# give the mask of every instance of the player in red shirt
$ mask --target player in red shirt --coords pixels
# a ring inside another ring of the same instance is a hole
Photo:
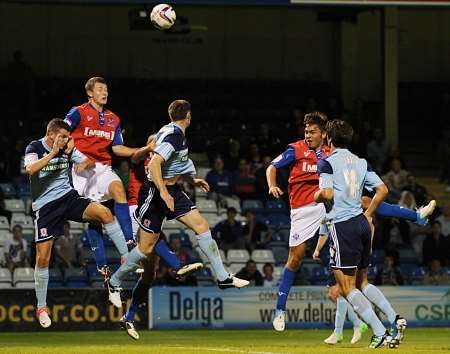
[[[105,80],[100,77],[93,77],[88,80],[85,87],[88,98],[88,102],[80,106],[73,107],[64,120],[71,126],[73,141],[78,150],[82,152],[95,162],[95,168],[89,171],[81,173],[72,172],[73,185],[79,194],[98,202],[103,202],[114,199],[114,212],[124,234],[127,243],[131,245],[134,241],[129,210],[123,183],[111,167],[112,159],[111,151],[119,157],[130,157],[135,154],[140,155],[148,154],[151,150],[151,145],[140,148],[131,148],[124,145],[119,117],[105,107],[108,96],[108,88]],[[109,272],[106,261],[101,227],[89,224],[88,237],[95,255],[98,269],[104,276],[108,276]],[[119,240],[112,240],[116,242],[122,242]]]
[[[292,165],[290,173],[288,190],[291,209],[291,224],[289,244],[289,256],[282,275],[278,295],[277,309],[273,323],[274,327],[277,331],[283,331],[285,327],[285,311],[288,294],[305,253],[308,240],[315,236],[325,215],[325,209],[324,204],[314,202],[314,193],[318,190],[319,178],[317,171],[317,163],[319,159],[328,156],[329,150],[324,143],[325,135],[326,115],[320,112],[314,112],[305,115],[304,121],[305,127],[305,138],[289,145],[286,151],[273,160],[266,172],[270,195],[279,198],[284,192],[276,185],[277,169],[286,166]]]

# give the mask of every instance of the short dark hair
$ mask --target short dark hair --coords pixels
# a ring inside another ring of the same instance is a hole
[[[237,214],[237,212],[236,208],[232,207],[228,207],[227,210],[227,214],[231,212]]]
[[[338,148],[347,148],[351,146],[354,131],[350,124],[342,120],[337,119],[329,121],[326,126],[326,131],[328,138],[333,145]]]
[[[15,224],[12,228],[12,232],[13,231],[17,228],[20,229],[21,232],[23,229],[21,225],[19,224]]]
[[[303,122],[305,126],[308,125],[314,124],[318,126],[321,130],[325,130],[325,129],[328,119],[325,113],[317,111],[306,114],[304,117],[304,121]]]
[[[168,114],[172,121],[177,121],[185,119],[190,111],[191,111],[191,106],[189,102],[185,100],[176,100],[171,103],[168,108]]]
[[[272,264],[270,263],[265,263],[263,267],[263,270],[268,267],[272,269],[273,272],[274,268]]]
[[[93,77],[89,79],[88,79],[85,85],[85,89],[87,93],[87,91],[92,91],[96,83],[106,84],[106,80],[102,77]]]
[[[61,129],[64,129],[70,132],[72,130],[71,129],[70,125],[60,118],[54,118],[48,123],[47,128],[47,134],[51,133],[52,132],[57,132]]]

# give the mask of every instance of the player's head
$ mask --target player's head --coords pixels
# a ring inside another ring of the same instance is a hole
[[[183,122],[188,126],[189,126],[191,119],[191,106],[189,102],[185,100],[175,100],[169,105],[168,109],[168,113],[170,118],[172,122]]]
[[[52,147],[54,142],[57,135],[60,135],[63,140],[67,143],[70,137],[70,127],[68,123],[67,123],[62,119],[58,118],[54,118],[48,123],[47,128],[46,136],[48,139]]]
[[[316,111],[316,112],[309,113],[305,115],[304,120],[305,129],[304,130],[305,136],[305,140],[309,148],[316,149],[322,145],[325,138],[325,128],[327,121],[327,117],[324,113]]]
[[[337,119],[329,121],[326,126],[326,130],[328,145],[332,145],[336,148],[349,148],[351,144],[353,139],[353,135],[354,131],[350,124],[342,120]]]
[[[85,87],[86,93],[88,97],[89,101],[102,106],[107,103],[108,93],[108,89],[105,78],[99,77],[92,77],[86,82]]]

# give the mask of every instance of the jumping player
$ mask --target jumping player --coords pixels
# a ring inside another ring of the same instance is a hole
[[[340,120],[333,120],[327,124],[327,137],[330,148],[330,156],[318,162],[318,170],[320,177],[319,191],[315,193],[314,200],[319,203],[325,202],[327,209],[326,221],[330,222],[329,228],[335,250],[332,267],[335,278],[343,294],[361,318],[371,326],[374,334],[369,345],[370,348],[379,348],[388,341],[388,334],[385,328],[375,313],[367,297],[360,291],[367,286],[367,269],[370,262],[372,230],[373,232],[372,218],[376,210],[388,194],[388,189],[363,158],[361,159],[346,149],[352,142],[353,130],[349,124]],[[361,205],[361,197],[363,188],[376,191],[375,196],[364,214]],[[401,327],[406,326],[404,319],[395,323],[398,330],[402,331]]]
[[[118,157],[130,157],[136,153],[146,154],[151,150],[151,145],[141,148],[131,148],[124,145],[119,117],[105,107],[108,97],[108,88],[105,80],[100,77],[93,77],[86,82],[85,86],[88,102],[80,106],[74,107],[70,110],[65,119],[71,129],[76,148],[95,162],[95,167],[88,171],[78,172],[74,169],[72,173],[73,185],[79,194],[101,203],[114,199],[114,213],[122,229],[125,239],[129,246],[134,242],[130,215],[124,187],[122,181],[112,169],[112,156],[110,150]],[[111,274],[106,261],[102,230],[99,226],[90,223],[87,234],[94,254],[99,271],[106,279]],[[121,251],[121,256],[127,254]]]
[[[36,245],[35,288],[37,300],[37,315],[40,325],[45,328],[49,327],[51,323],[46,302],[49,274],[48,268],[54,239],[64,234],[64,224],[67,219],[78,222],[94,222],[104,226],[108,234],[113,240],[124,239],[122,231],[109,209],[84,197],[80,196],[71,186],[69,176],[69,165],[73,162],[76,173],[81,173],[88,170],[94,166],[93,162],[75,148],[67,146],[70,135],[70,126],[61,119],[52,119],[47,126],[46,136],[39,140],[31,142],[25,149],[25,165],[26,171],[30,178],[32,197],[32,207],[36,217],[35,223],[36,227],[35,241]]]
[[[161,128],[157,135],[157,141],[154,153],[148,166],[149,178],[140,189],[138,201],[138,207],[134,214],[139,226],[139,242],[138,247],[134,248],[127,257],[126,261],[111,277],[109,283],[109,299],[117,307],[121,307],[120,293],[119,288],[123,277],[138,266],[139,262],[152,252],[161,231],[162,224],[165,218],[178,220],[196,233],[198,242],[201,249],[209,259],[216,275],[219,288],[242,287],[247,286],[250,282],[234,277],[225,270],[216,242],[212,238],[208,223],[200,214],[193,203],[177,183],[181,177],[186,178],[194,185],[208,191],[209,187],[205,180],[192,178],[195,173],[194,163],[189,159],[185,131],[191,123],[191,108],[190,103],[184,100],[176,100],[170,104],[168,111],[171,123]]]

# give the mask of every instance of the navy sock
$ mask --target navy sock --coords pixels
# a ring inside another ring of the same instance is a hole
[[[383,202],[376,211],[376,214],[381,216],[388,217],[393,217],[405,219],[413,221],[417,221],[417,212],[413,210],[396,205]]]
[[[154,250],[156,254],[164,260],[170,268],[172,268],[177,271],[181,268],[181,264],[179,259],[178,258],[175,254],[175,253],[170,250],[167,244],[164,240],[158,240],[158,241],[155,246]]]
[[[127,312],[125,316],[126,320],[129,321],[133,321],[136,313],[138,310],[140,305],[141,305],[145,302],[148,291],[149,291],[150,285],[143,282],[142,279],[139,279],[134,288],[132,294],[132,299],[130,307]]]
[[[87,234],[91,249],[94,253],[95,261],[96,259],[97,268],[100,269],[107,264],[106,260],[104,244],[103,239],[103,235],[101,227],[89,224]]]
[[[114,205],[114,212],[117,219],[119,223],[123,233],[126,241],[133,240],[133,236],[132,225],[129,209],[129,207],[127,203],[121,203],[115,202]]]
[[[283,310],[283,312],[286,308],[286,304],[289,292],[291,288],[295,278],[296,273],[291,271],[286,267],[285,267],[283,271],[281,282],[279,288],[277,304],[276,310]]]

